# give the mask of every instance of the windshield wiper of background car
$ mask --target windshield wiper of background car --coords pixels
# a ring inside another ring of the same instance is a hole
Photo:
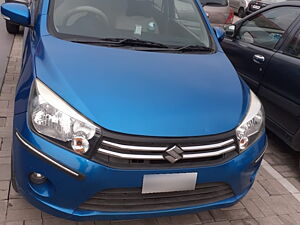
[[[164,44],[146,40],[139,39],[119,38],[101,38],[97,39],[91,38],[75,38],[71,39],[66,39],[72,42],[81,43],[94,44],[116,46],[125,46],[142,47],[146,47],[165,48],[169,48],[169,46],[165,45]]]

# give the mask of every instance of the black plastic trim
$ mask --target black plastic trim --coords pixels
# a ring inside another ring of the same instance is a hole
[[[102,130],[102,136],[113,139],[129,142],[131,141],[137,143],[145,143],[149,142],[159,144],[163,144],[178,143],[183,144],[187,143],[200,142],[209,142],[214,141],[217,139],[226,139],[230,138],[235,137],[235,129],[230,131],[218,134],[203,136],[181,137],[161,137],[151,136],[133,135],[121,133],[116,132],[108,130],[102,127],[101,132]]]

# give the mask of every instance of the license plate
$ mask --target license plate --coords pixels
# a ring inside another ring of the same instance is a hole
[[[253,5],[252,7],[253,9],[257,9],[257,10],[261,8],[259,5]]]
[[[172,174],[162,174],[144,175],[143,180],[142,194],[157,193],[170,192],[195,190],[197,177],[197,173],[176,173]]]

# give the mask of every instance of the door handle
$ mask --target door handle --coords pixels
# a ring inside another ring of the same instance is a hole
[[[261,64],[265,62],[265,57],[261,55],[257,54],[256,53],[253,57],[253,61],[258,64]]]

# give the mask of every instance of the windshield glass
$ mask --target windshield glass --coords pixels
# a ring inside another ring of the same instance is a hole
[[[98,0],[52,0],[49,16],[49,21],[50,31],[61,38],[68,39],[76,37],[84,38],[109,39],[135,39],[148,41],[163,44],[167,46],[183,46],[194,45],[212,48],[212,40],[201,14],[194,0]]]

